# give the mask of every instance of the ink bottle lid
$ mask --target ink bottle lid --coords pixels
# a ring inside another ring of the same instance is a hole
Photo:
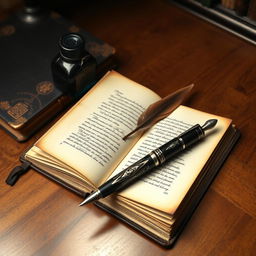
[[[83,38],[83,37],[76,33],[70,33],[62,36],[59,41],[59,49],[60,55],[65,61],[70,62],[74,62],[79,61],[84,57],[85,53],[85,42]]]

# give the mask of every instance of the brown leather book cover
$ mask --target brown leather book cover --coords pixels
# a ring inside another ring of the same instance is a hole
[[[0,97],[0,126],[9,132],[16,140],[23,141],[27,139],[38,129],[44,124],[59,113],[64,108],[74,100],[64,95],[55,86],[52,78],[51,69],[51,62],[58,52],[58,43],[59,39],[63,34],[71,32],[78,32],[84,36],[86,50],[96,59],[96,80],[100,78],[106,71],[113,68],[114,64],[113,58],[115,51],[113,47],[89,33],[69,22],[56,13],[51,12],[38,23],[31,24],[22,20],[19,15],[14,15],[0,24],[0,60],[1,74]],[[85,92],[93,85],[85,85]]]

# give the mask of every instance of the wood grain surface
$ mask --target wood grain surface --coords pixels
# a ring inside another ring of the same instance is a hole
[[[72,8],[67,4],[57,8],[59,12],[81,27],[92,33],[115,47],[119,64],[118,71],[126,76],[155,90],[162,96],[191,83],[195,84],[191,97],[186,101],[186,105],[205,111],[232,118],[241,132],[242,137],[223,166],[192,217],[172,249],[164,249],[93,205],[78,207],[82,199],[32,170],[23,176],[13,188],[5,184],[5,180],[10,170],[19,163],[19,155],[43,134],[52,123],[45,127],[26,143],[18,143],[4,131],[0,129],[0,255],[7,256],[52,255],[71,256],[90,255],[94,256],[109,255],[139,255],[183,256],[214,255],[255,255],[256,247],[256,79],[256,47],[251,44],[172,5],[167,1],[122,1],[72,1]]]

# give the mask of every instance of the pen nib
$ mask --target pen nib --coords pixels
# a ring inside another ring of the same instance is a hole
[[[93,192],[81,203],[80,204],[79,206],[83,206],[82,205],[90,203],[95,201],[101,198],[102,198],[102,196],[100,192],[100,190],[96,190]]]
[[[210,119],[209,121],[208,119],[202,127],[203,130],[205,131],[211,129],[216,125],[218,120],[216,119]]]

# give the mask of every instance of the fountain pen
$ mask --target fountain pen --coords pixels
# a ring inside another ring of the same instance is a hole
[[[171,140],[158,148],[154,150],[144,157],[111,178],[103,184],[96,190],[89,194],[89,196],[79,205],[81,206],[95,201],[105,197],[113,193],[121,190],[133,183],[140,177],[144,175],[150,171],[154,168],[162,164],[179,153],[183,151],[188,147],[194,144],[200,140],[205,136],[205,131],[211,129],[216,125],[217,121],[216,119],[210,119],[201,127],[198,123],[177,137]]]

